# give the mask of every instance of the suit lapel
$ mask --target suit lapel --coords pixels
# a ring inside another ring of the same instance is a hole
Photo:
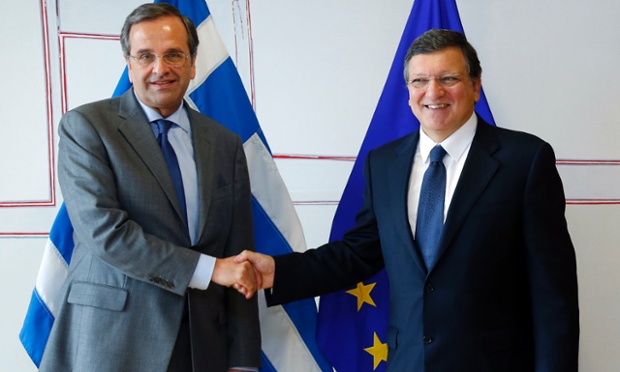
[[[176,192],[163,155],[146,116],[139,105],[135,97],[132,88],[120,97],[119,116],[124,120],[118,129],[122,135],[132,147],[153,175],[176,210],[177,216],[181,221],[184,221],[177,199]]]
[[[214,165],[215,158],[213,141],[215,140],[209,133],[208,127],[204,117],[192,109],[188,108],[188,113],[192,131],[194,154],[197,172],[199,199],[199,229],[196,241],[200,241],[205,228],[212,197],[214,181]]]
[[[467,159],[456,187],[455,192],[450,205],[439,244],[438,259],[434,262],[437,265],[455,237],[457,232],[463,224],[470,211],[493,177],[499,167],[499,163],[492,155],[499,148],[499,144],[493,134],[490,126],[479,117],[476,134],[472,143]]]
[[[407,198],[409,189],[409,182],[413,165],[413,161],[419,138],[419,131],[415,131],[396,148],[396,153],[395,160],[390,168],[389,175],[390,188],[388,198],[392,204],[390,209],[396,212],[393,219],[400,238],[404,244],[409,249],[406,249],[422,272],[426,272],[426,268],[416,244],[414,242],[409,221],[407,208],[408,202]]]

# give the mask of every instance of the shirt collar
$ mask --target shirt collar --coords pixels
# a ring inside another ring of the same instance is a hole
[[[427,136],[421,128],[419,131],[420,135],[419,146],[420,153],[425,163],[428,162],[431,150],[437,145],[441,145],[449,156],[457,162],[472,142],[475,135],[478,120],[476,115],[474,112],[471,117],[461,127],[442,142],[440,143],[435,143],[431,138]]]
[[[153,122],[160,119],[165,119],[170,121],[174,123],[183,129],[186,133],[191,133],[190,123],[187,111],[183,102],[175,112],[166,118],[162,117],[157,111],[150,107],[146,105],[142,102],[134,91],[134,94],[143,111],[147,117],[149,124]]]

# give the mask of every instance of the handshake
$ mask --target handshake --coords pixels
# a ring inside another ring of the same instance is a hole
[[[213,273],[212,281],[223,286],[234,288],[249,300],[258,289],[271,288],[273,285],[275,270],[275,263],[273,257],[252,251],[245,250],[238,255],[225,258],[217,258]]]

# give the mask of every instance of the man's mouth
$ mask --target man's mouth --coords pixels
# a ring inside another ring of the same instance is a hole
[[[448,104],[429,104],[424,106],[431,109],[441,109],[445,108],[449,106]]]

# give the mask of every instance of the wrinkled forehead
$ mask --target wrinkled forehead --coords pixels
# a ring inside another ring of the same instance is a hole
[[[460,49],[451,47],[429,53],[419,54],[415,55],[409,60],[408,67],[408,71],[410,75],[440,75],[449,73],[454,74],[468,73],[468,68],[465,57]]]
[[[141,49],[160,49],[173,50],[180,49],[184,50],[188,48],[188,37],[183,23],[178,17],[170,16],[163,16],[157,18],[144,20],[134,24],[131,28],[129,34],[130,46],[132,50]]]

